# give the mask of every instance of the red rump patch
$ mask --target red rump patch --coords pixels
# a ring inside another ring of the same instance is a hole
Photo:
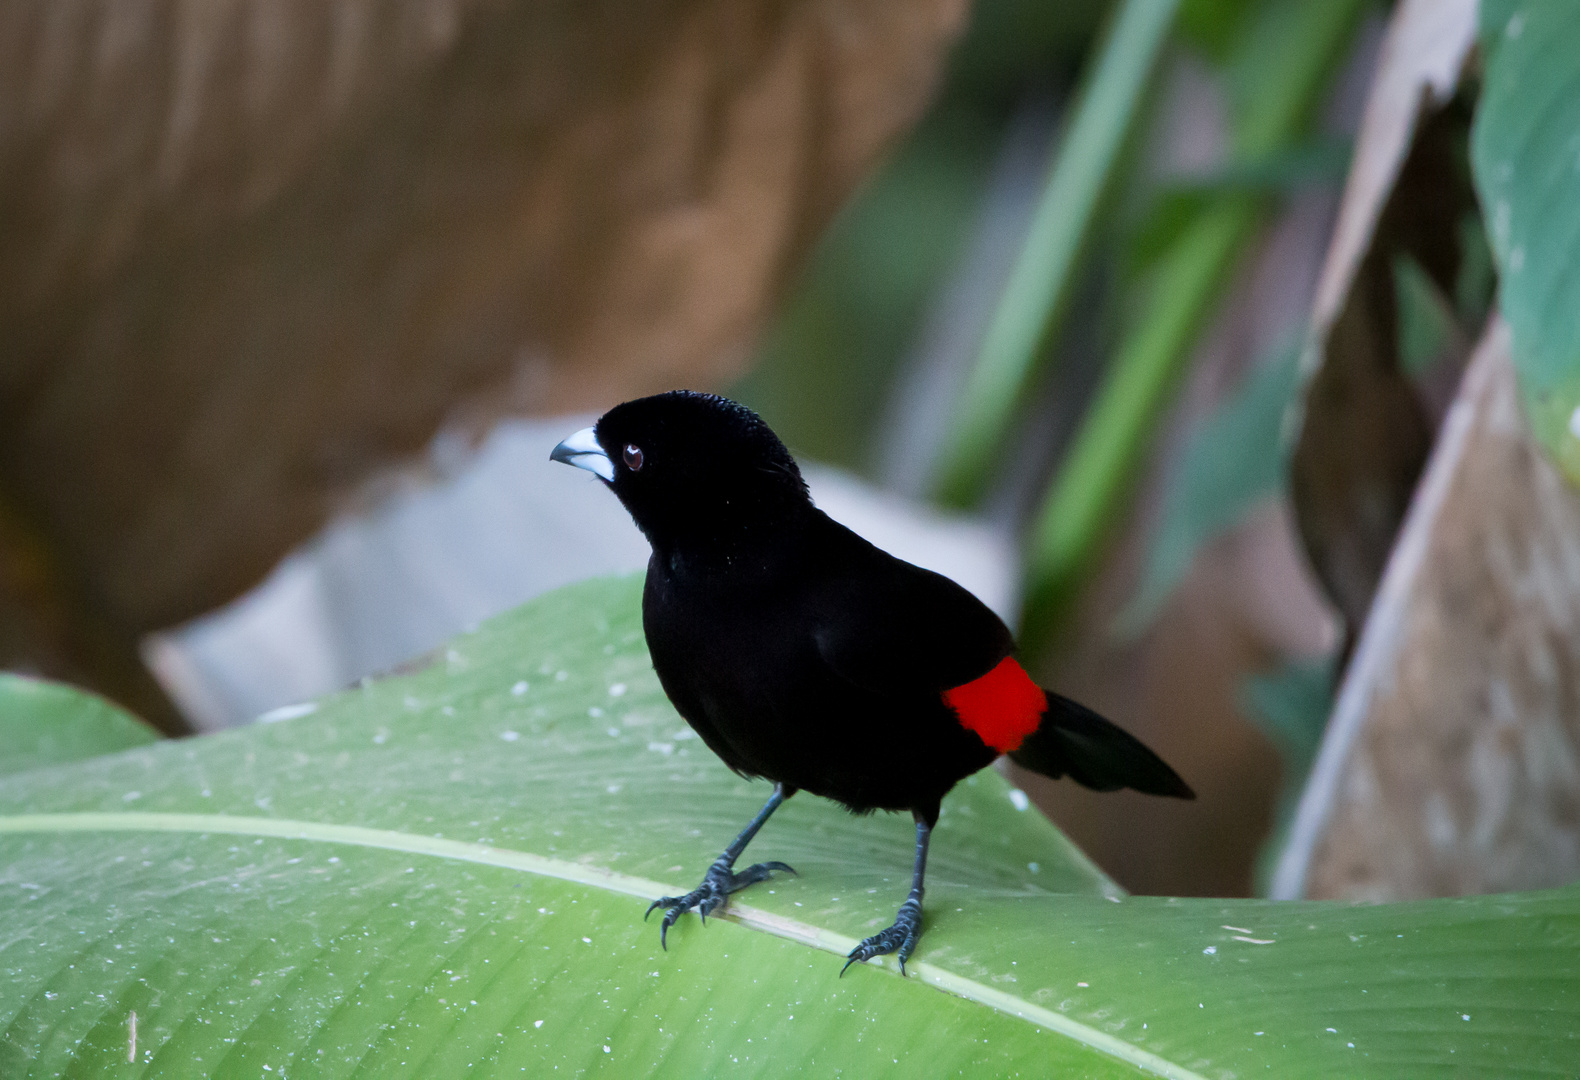
[[[958,716],[962,724],[979,735],[987,745],[1005,754],[1017,749],[1028,735],[1037,730],[1047,706],[1046,696],[1014,659],[1007,657],[988,673],[972,681],[944,692],[943,700]]]

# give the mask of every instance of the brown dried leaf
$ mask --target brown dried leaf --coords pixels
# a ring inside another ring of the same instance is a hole
[[[1507,327],[1495,320],[1465,375],[1367,621],[1275,881],[1274,895],[1384,900],[1535,888],[1569,883],[1580,875],[1580,623],[1580,497],[1532,440],[1521,413]]]
[[[787,271],[889,139],[921,111],[964,0],[634,0],[588,3],[458,0],[376,4],[347,0],[0,0],[0,375],[0,490],[25,511],[88,606],[124,638],[196,614],[242,591],[372,473],[416,453],[448,417],[588,407],[675,384],[715,385],[734,373]]]
[[[1407,251],[1450,293],[1460,260],[1457,225],[1473,198],[1467,178],[1454,161],[1453,141],[1468,123],[1468,112],[1448,105],[1476,34],[1475,0],[1406,0],[1394,12],[1368,100],[1340,213],[1313,307],[1299,435],[1292,461],[1292,490],[1303,540],[1319,578],[1353,630],[1361,625],[1431,443],[1432,427],[1420,397],[1399,368],[1393,266],[1395,254]]]

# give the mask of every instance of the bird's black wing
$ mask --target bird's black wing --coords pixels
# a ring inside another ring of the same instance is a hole
[[[989,671],[1013,650],[1013,636],[996,614],[968,591],[948,578],[891,556],[825,516],[826,525],[817,529],[809,553],[814,587],[813,631],[819,656],[843,679],[878,694],[938,693],[968,683]]]

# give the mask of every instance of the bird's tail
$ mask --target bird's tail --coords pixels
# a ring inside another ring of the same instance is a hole
[[[1148,794],[1194,799],[1195,793],[1169,765],[1133,736],[1086,707],[1046,690],[1048,706],[1039,726],[1010,756],[1017,764],[1055,779],[1066,774],[1079,784],[1100,791],[1130,788]]]

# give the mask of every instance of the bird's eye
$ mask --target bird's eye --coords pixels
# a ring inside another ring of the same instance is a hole
[[[626,466],[633,472],[639,471],[643,464],[643,451],[634,444],[626,444],[623,453],[623,459]]]

